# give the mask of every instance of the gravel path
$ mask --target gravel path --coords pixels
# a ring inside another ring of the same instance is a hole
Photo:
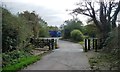
[[[54,50],[53,51],[53,52],[42,57],[43,58],[39,61],[38,61],[35,63],[25,68],[24,70],[87,70],[91,69],[89,68],[90,66],[88,62],[88,60],[85,54],[82,49],[82,46],[79,44],[65,41],[59,40],[59,47],[61,48]]]

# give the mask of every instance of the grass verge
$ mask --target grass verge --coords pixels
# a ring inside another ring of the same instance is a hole
[[[83,47],[83,51],[85,51],[84,42],[85,41],[82,41],[78,43]]]
[[[5,67],[3,67],[2,72],[15,72],[27,66],[28,65],[33,63],[41,59],[41,55],[37,55],[38,56],[23,57],[25,58],[18,59],[18,63],[17,63],[13,65],[8,65]]]
[[[96,70],[119,70],[119,68],[118,64],[114,64],[120,61],[115,60],[113,56],[114,55],[103,53],[104,54],[98,53],[100,54],[97,54],[93,57],[89,58],[89,62],[91,67],[91,69]],[[112,61],[112,59],[113,59],[113,60]]]

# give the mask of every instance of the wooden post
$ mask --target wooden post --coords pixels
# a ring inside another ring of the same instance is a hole
[[[50,40],[46,39],[46,46],[50,47],[49,46],[49,45],[48,41]],[[48,50],[50,49],[48,48],[47,48]]]
[[[51,41],[52,51],[54,48],[54,39],[51,39]]]
[[[95,41],[93,37],[93,49],[95,48],[94,45],[95,42],[94,41]]]
[[[51,40],[49,38],[48,42],[49,50],[51,50]]]
[[[57,45],[57,39],[55,39],[55,48],[57,49],[58,48]]]
[[[99,39],[95,39],[95,52],[97,52],[97,40]]]
[[[85,39],[85,52],[87,52],[87,39]]]
[[[88,50],[90,50],[90,39],[88,39]]]
[[[41,40],[42,42],[41,46],[43,49],[44,45],[44,39]]]
[[[47,38],[46,42],[47,40],[47,46],[49,46],[49,40]]]
[[[99,42],[99,49],[103,48],[102,47],[102,39],[100,37]]]

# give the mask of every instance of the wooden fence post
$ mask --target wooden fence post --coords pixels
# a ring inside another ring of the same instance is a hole
[[[55,48],[57,49],[58,48],[57,45],[57,39],[55,39]]]
[[[88,50],[90,50],[90,39],[88,39]]]
[[[99,50],[100,49],[102,48],[102,38],[100,38]]]
[[[54,48],[54,39],[51,39],[51,41],[52,51]]]
[[[49,38],[48,42],[49,50],[51,50],[51,40]]]
[[[87,39],[85,39],[85,52],[87,52]]]
[[[42,49],[44,46],[44,39],[40,40],[42,41],[42,45],[41,43]]]
[[[97,43],[98,39],[95,39],[95,52],[97,52]]]
[[[93,37],[93,48],[94,50],[94,45],[95,41],[94,43],[95,39]]]

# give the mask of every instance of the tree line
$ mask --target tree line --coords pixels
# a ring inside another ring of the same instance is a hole
[[[2,22],[2,38],[3,36],[2,40],[3,44],[2,42],[2,52],[7,52],[12,51],[16,49],[21,49],[22,47],[23,46],[28,42],[30,37],[35,37],[33,38],[42,37],[47,37],[48,35],[48,31],[47,22],[46,22],[33,11],[34,12],[25,11],[21,13],[20,12],[17,16],[10,13],[7,9],[3,8],[2,9],[2,17],[3,15]]]
[[[31,58],[32,59],[30,63],[35,60],[33,54],[31,54],[31,51],[35,49],[36,47],[36,45],[35,45],[31,43],[30,42],[32,37],[34,39],[42,37],[47,37],[51,36],[49,34],[49,30],[56,30],[54,29],[58,30],[58,28],[53,26],[48,26],[48,23],[43,19],[34,11],[30,12],[31,11],[25,11],[21,12],[16,15],[12,14],[7,8],[1,7],[0,6],[0,10],[2,11],[2,66],[3,68],[6,67],[12,66],[14,68],[15,65],[19,63],[23,63],[22,60],[23,59]],[[18,65],[18,66],[15,67],[23,67]],[[39,59],[39,55],[37,58]],[[19,69],[17,68],[15,68],[15,69]],[[29,65],[29,62],[28,63]]]

